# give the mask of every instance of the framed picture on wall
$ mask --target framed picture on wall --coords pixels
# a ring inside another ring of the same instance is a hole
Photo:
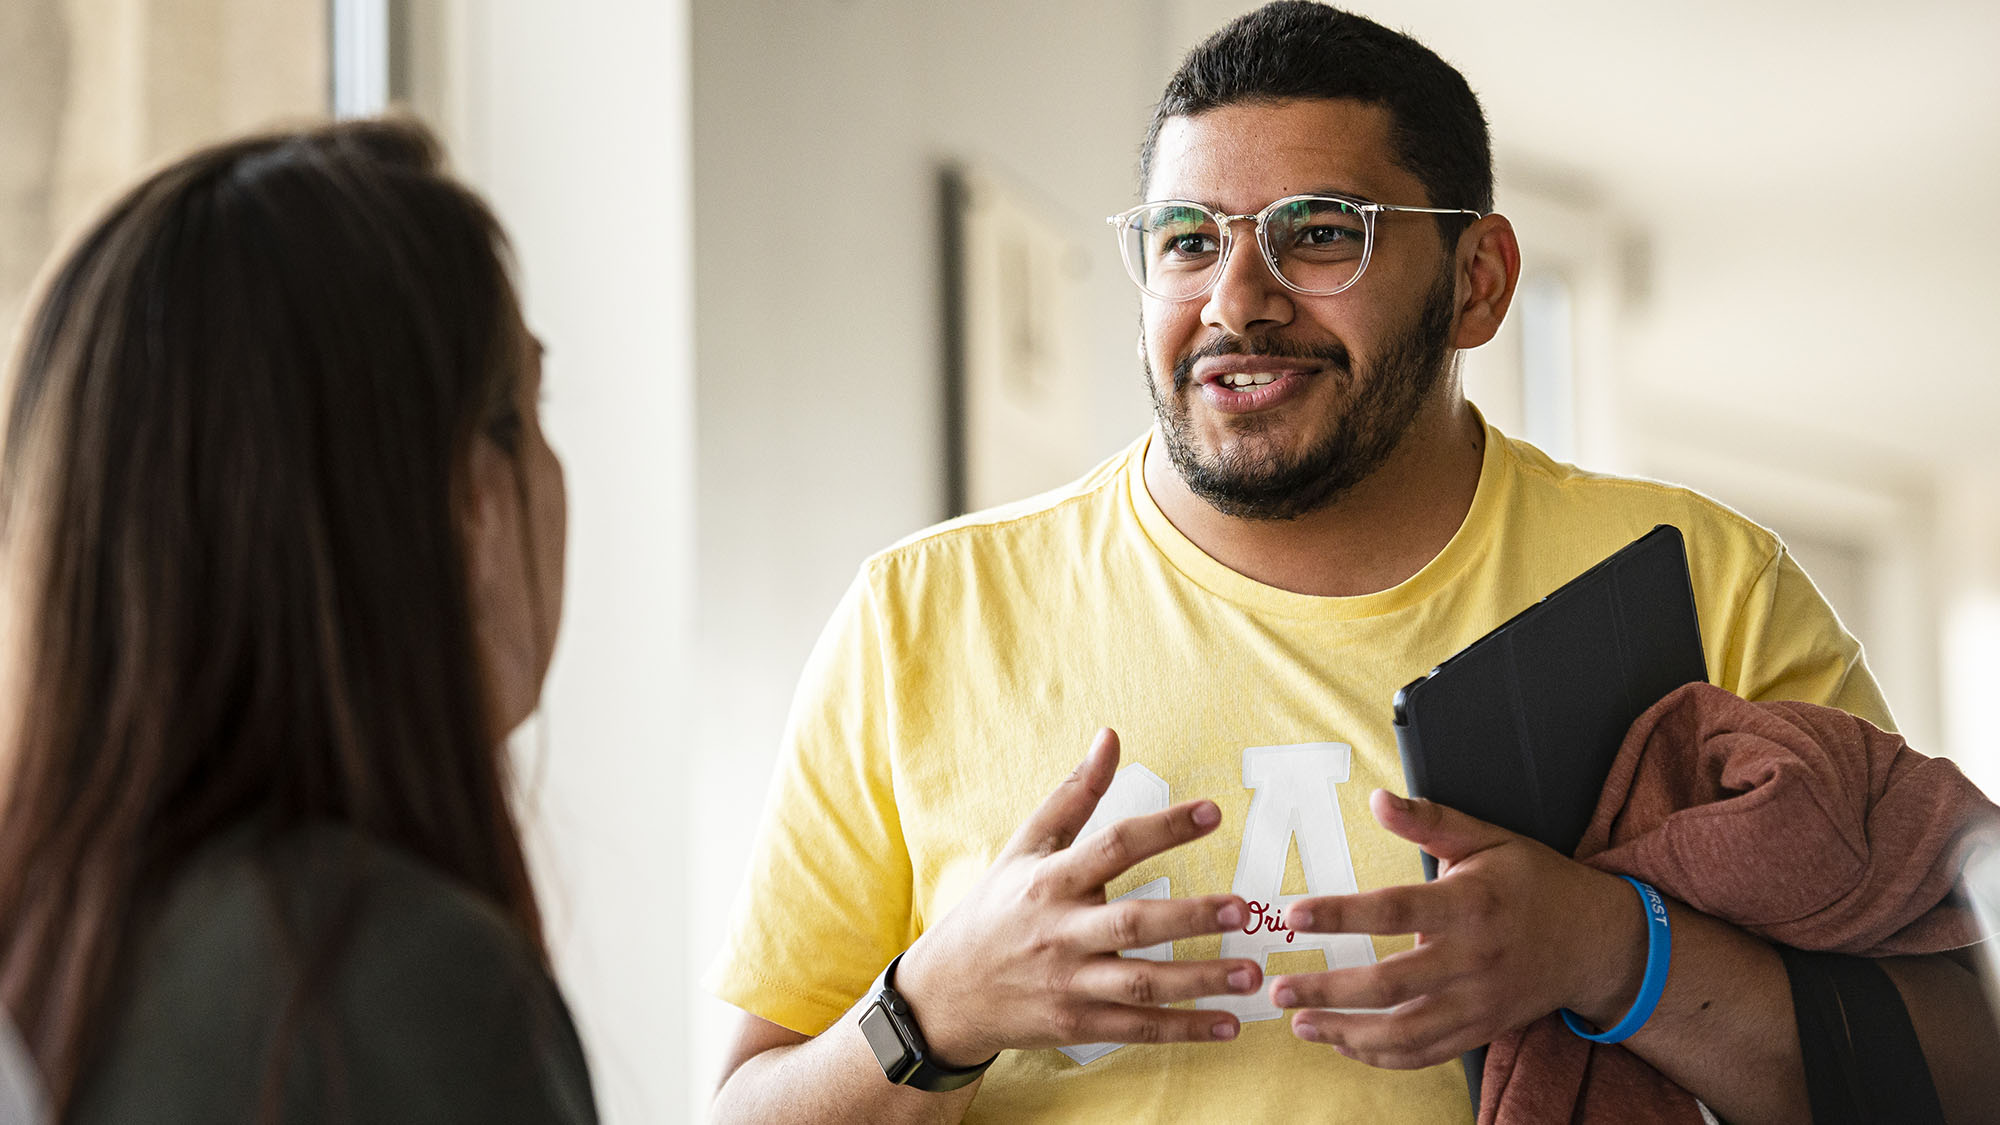
[[[953,164],[940,172],[944,252],[944,307],[949,499],[953,514],[990,507],[1057,487],[1087,470],[1094,459],[1088,441],[1081,296],[1088,255],[1064,234],[1064,226],[1025,192],[993,173]]]

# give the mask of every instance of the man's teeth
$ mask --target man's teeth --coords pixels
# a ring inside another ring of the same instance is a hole
[[[1217,381],[1231,388],[1242,388],[1265,385],[1274,381],[1278,376],[1273,373],[1233,373],[1220,376]]]

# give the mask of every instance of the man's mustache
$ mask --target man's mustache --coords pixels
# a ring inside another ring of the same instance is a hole
[[[1336,341],[1317,347],[1298,345],[1277,337],[1264,336],[1249,338],[1224,334],[1202,345],[1179,360],[1173,369],[1173,389],[1177,395],[1184,392],[1192,385],[1193,367],[1202,360],[1228,355],[1242,355],[1299,360],[1334,369],[1344,375],[1351,374],[1351,356],[1345,345]]]

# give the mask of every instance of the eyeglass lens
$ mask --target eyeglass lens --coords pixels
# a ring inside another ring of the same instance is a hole
[[[1285,283],[1307,292],[1330,293],[1350,285],[1367,257],[1369,231],[1363,213],[1350,204],[1331,198],[1310,197],[1287,201],[1268,214],[1264,233],[1275,270]],[[1222,235],[1213,212],[1184,204],[1164,203],[1136,211],[1122,227],[1124,260],[1135,281],[1148,292],[1167,299],[1191,298],[1207,290],[1221,264]]]

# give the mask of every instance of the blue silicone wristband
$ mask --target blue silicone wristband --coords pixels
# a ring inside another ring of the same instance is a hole
[[[1639,992],[1634,1004],[1618,1024],[1606,1031],[1594,1033],[1586,1029],[1588,1024],[1567,1008],[1561,1010],[1562,1018],[1571,1031],[1583,1038],[1596,1043],[1613,1044],[1623,1041],[1641,1029],[1653,1013],[1666,985],[1671,957],[1671,938],[1668,914],[1663,899],[1652,886],[1628,876],[1620,876],[1638,891],[1646,915],[1648,944],[1645,968]]]

